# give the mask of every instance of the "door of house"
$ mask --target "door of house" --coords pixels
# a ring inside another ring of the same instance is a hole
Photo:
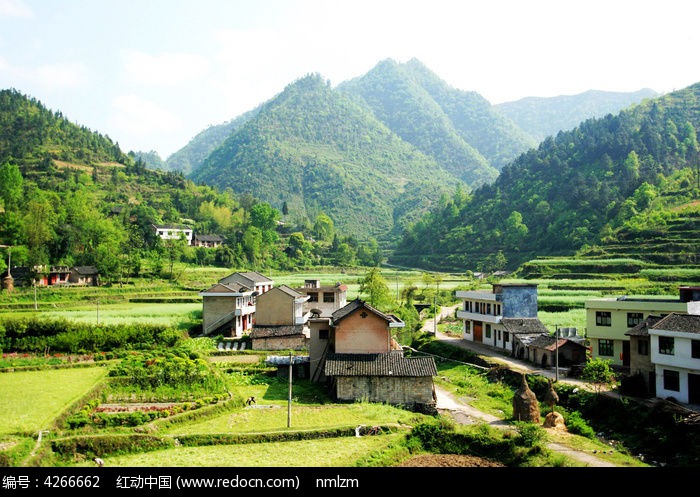
[[[479,322],[474,322],[474,341],[480,343],[482,343],[483,337],[482,339],[483,331],[483,323]]]
[[[623,341],[623,345],[622,360],[623,366],[625,366],[629,367],[630,363],[630,340],[625,340],[627,341]]]
[[[700,375],[688,373],[688,399],[690,404],[700,405]]]

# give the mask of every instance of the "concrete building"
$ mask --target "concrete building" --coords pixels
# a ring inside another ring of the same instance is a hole
[[[694,286],[685,286],[679,288],[679,297],[674,299],[666,297],[630,297],[624,296],[608,298],[591,299],[585,302],[586,318],[586,337],[589,341],[592,357],[607,360],[613,365],[626,368],[630,367],[630,338],[626,333],[632,328],[643,322],[649,315],[665,316],[671,313],[686,314],[700,314],[700,287]]]

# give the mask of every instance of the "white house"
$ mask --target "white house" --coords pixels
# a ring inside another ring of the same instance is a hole
[[[656,388],[656,396],[662,398],[672,398],[681,403],[700,405],[700,315],[670,313],[648,328],[651,348],[651,362],[655,365]]]
[[[186,240],[188,245],[192,245],[194,233],[193,229],[191,227],[183,225],[157,225],[153,224],[152,227],[155,231],[157,236],[164,240],[173,239],[177,240],[182,236]]]

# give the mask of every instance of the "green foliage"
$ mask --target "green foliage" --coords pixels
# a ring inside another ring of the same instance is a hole
[[[359,280],[359,294],[367,296],[368,302],[371,306],[381,310],[387,308],[394,302],[386,280],[383,278],[381,269],[377,267],[373,267],[368,270],[364,277]]]
[[[574,410],[565,416],[565,422],[568,432],[574,434],[586,437],[592,439],[596,439],[595,431],[588,424],[579,411]]]
[[[589,358],[583,368],[581,376],[584,380],[591,382],[595,387],[598,392],[605,388],[610,388],[616,384],[616,379],[615,374],[611,367],[611,361],[599,358]]]

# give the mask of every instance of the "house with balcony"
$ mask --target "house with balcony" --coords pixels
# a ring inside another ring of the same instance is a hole
[[[308,296],[298,292],[285,284],[268,290],[257,297],[255,317],[255,322],[249,334],[252,341],[252,348],[259,350],[306,350],[309,338],[309,329],[307,325],[309,313],[304,311],[304,304],[308,300]]]
[[[700,315],[670,313],[648,327],[651,349],[651,361],[654,365],[656,383],[655,388],[657,397],[668,399],[687,404],[700,405]]]
[[[310,280],[305,280],[304,285],[295,290],[308,296],[308,299],[304,305],[305,311],[309,312],[318,317],[330,317],[334,312],[347,304],[347,285],[338,282],[333,285],[321,285],[319,280]]]
[[[605,298],[590,299],[585,302],[586,320],[586,337],[589,341],[592,358],[609,361],[611,365],[625,369],[630,368],[631,348],[630,336],[626,332],[643,322],[650,315],[663,317],[671,313],[700,315],[700,286],[681,286],[679,290],[679,297],[675,298],[648,296],[640,297],[632,297],[624,296]]]
[[[199,293],[203,301],[203,335],[221,334],[226,337],[240,337],[248,334],[254,323],[256,310],[256,298],[274,287],[274,281],[257,272],[235,272],[223,278],[206,290]]]
[[[537,317],[538,310],[537,301],[537,284],[493,284],[491,292],[483,291],[457,291],[455,296],[463,301],[455,316],[463,320],[462,333],[462,339],[484,344],[523,357],[526,353],[524,346],[516,351],[513,338],[517,334],[523,334],[521,345],[525,344],[527,335],[531,337],[547,334],[547,330]]]

